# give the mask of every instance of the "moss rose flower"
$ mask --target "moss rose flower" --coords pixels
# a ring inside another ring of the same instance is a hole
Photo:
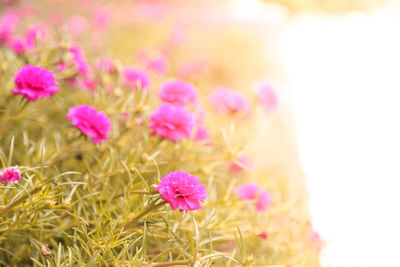
[[[163,104],[156,110],[150,115],[151,122],[149,126],[153,130],[152,135],[156,134],[164,138],[168,139],[172,141],[178,141],[191,136],[192,130],[195,124],[195,119],[193,115],[187,110],[183,107],[167,104]]]
[[[34,101],[38,98],[42,98],[46,97],[48,98],[59,91],[59,87],[56,87],[57,83],[55,80],[53,73],[43,68],[38,67],[29,65],[26,65],[19,70],[16,74],[14,81],[17,87],[12,90],[14,95],[20,94],[30,100]]]
[[[238,113],[242,113],[245,115],[250,115],[250,105],[247,99],[241,94],[230,89],[224,88],[218,88],[213,91],[210,97],[210,101],[213,107],[218,111],[222,113],[230,114],[232,115]]]
[[[140,70],[135,69],[131,67],[125,67],[123,71],[124,84],[131,85],[132,89],[132,90],[136,90],[139,85],[140,90],[141,89],[147,89],[147,88],[149,84],[149,79],[146,73]]]
[[[182,106],[189,103],[194,104],[197,102],[197,96],[195,87],[191,84],[180,80],[170,81],[163,84],[159,93],[159,96],[163,102]]]
[[[202,209],[199,201],[203,202],[207,198],[206,191],[204,185],[199,183],[199,178],[191,175],[191,174],[180,171],[176,171],[168,174],[164,177],[161,178],[161,182],[156,188],[162,196],[162,199],[169,203],[174,211],[179,207],[181,211],[195,210]]]
[[[1,172],[0,173],[0,178],[2,183],[14,183],[21,179],[20,173],[19,169],[18,171],[15,167],[12,167],[5,169]]]
[[[104,140],[107,141],[108,139],[107,135],[111,132],[111,124],[109,119],[106,114],[102,111],[100,112],[95,108],[89,105],[82,105],[70,109],[67,115],[67,119],[71,120],[74,126],[80,130],[86,135],[90,136],[95,144],[99,143]]]

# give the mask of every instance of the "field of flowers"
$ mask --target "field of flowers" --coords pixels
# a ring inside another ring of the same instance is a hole
[[[0,89],[3,97],[0,101],[0,266],[300,266],[319,266],[318,256],[321,244],[318,234],[313,231],[307,210],[307,196],[290,135],[290,121],[283,97],[267,80],[266,71],[274,72],[270,64],[263,59],[264,45],[246,25],[238,24],[224,11],[228,3],[173,1],[43,1],[34,5],[29,1],[2,0],[0,10]]]

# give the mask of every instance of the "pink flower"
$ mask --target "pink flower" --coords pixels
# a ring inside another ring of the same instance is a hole
[[[270,84],[266,83],[259,83],[255,85],[254,90],[257,94],[260,102],[267,112],[271,112],[276,109],[279,103],[279,101],[278,96],[273,88]]]
[[[113,60],[109,58],[103,57],[101,58],[99,58],[96,63],[96,68],[99,70],[109,73],[113,73],[115,70],[115,66]]]
[[[1,172],[0,173],[0,178],[2,183],[14,183],[21,179],[20,172],[20,171],[15,168],[17,167],[12,167],[5,169]]]
[[[26,45],[28,49],[34,49],[35,46],[38,41],[42,41],[45,38],[46,34],[46,30],[43,26],[39,25],[36,25],[31,27],[26,31],[25,35],[25,39]]]
[[[105,30],[108,26],[111,19],[111,10],[106,7],[99,7],[95,8],[93,13],[92,22],[96,30]]]
[[[195,124],[195,120],[193,115],[187,110],[183,107],[167,104],[163,104],[149,116],[151,121],[149,128],[153,129],[152,135],[156,134],[164,138],[168,139],[172,141],[178,141],[191,136],[192,129]]]
[[[171,104],[176,105],[182,106],[189,103],[194,104],[197,102],[197,95],[195,87],[191,84],[180,80],[173,80],[175,81],[170,81],[163,84],[159,93],[159,96],[163,102]]]
[[[168,69],[168,63],[167,58],[162,55],[161,55],[149,60],[146,64],[146,68],[151,70],[158,74],[162,75],[166,73]]]
[[[108,139],[107,135],[111,132],[111,125],[110,121],[107,116],[103,111],[100,112],[95,108],[89,105],[82,105],[70,109],[67,115],[67,119],[71,120],[73,125],[79,129],[86,135],[90,136],[95,144],[102,142],[103,140],[107,141]]]
[[[24,41],[20,38],[12,38],[9,42],[9,47],[17,54],[21,54],[25,52],[25,46]]]
[[[242,113],[245,115],[249,115],[250,111],[250,105],[247,99],[241,94],[232,90],[225,88],[218,88],[210,95],[210,101],[214,108],[218,111],[223,113],[230,114]]]
[[[149,79],[146,73],[142,71],[130,67],[126,67],[123,71],[124,83],[132,86],[132,90],[136,90],[139,86],[140,89],[147,89],[147,88],[149,84]]]
[[[236,161],[240,164],[238,164],[235,162],[232,163],[230,169],[234,172],[240,172],[244,170],[243,166],[248,169],[252,168],[252,164],[249,158],[249,157],[244,154],[243,154],[239,156]]]
[[[71,18],[70,17],[68,24],[68,29],[70,33],[75,34],[79,34],[87,30],[88,26],[87,20],[83,17],[81,16],[75,16]]]
[[[194,140],[199,141],[206,142],[207,146],[208,145],[211,143],[210,139],[210,135],[206,127],[201,125],[198,125],[196,129],[196,134],[195,132]]]
[[[238,187],[236,191],[239,196],[242,200],[252,200],[256,198],[260,191],[260,187],[256,184],[252,183],[247,183],[249,184],[244,184]]]
[[[204,202],[207,197],[206,190],[203,184],[200,184],[199,178],[191,175],[191,174],[180,171],[174,171],[176,172],[171,172],[164,177],[161,178],[161,182],[156,188],[162,196],[162,199],[170,204],[173,211],[179,207],[181,211],[195,210],[202,209],[200,202]]]
[[[179,65],[178,68],[177,73],[178,71],[178,76],[182,79],[188,79],[194,77],[192,76],[197,76],[203,73],[205,70],[207,64],[205,61],[201,60],[197,61],[192,61],[184,63]]]
[[[19,18],[13,14],[6,14],[5,16],[0,19],[0,42],[1,42],[5,43],[9,41],[12,36],[13,32],[19,21]]]
[[[257,211],[264,211],[268,209],[270,205],[271,201],[271,197],[269,193],[267,191],[263,191],[258,197],[256,204],[256,207]]]
[[[14,81],[17,87],[12,90],[14,95],[20,94],[30,100],[34,101],[38,98],[42,98],[46,97],[48,98],[59,91],[59,87],[56,87],[57,83],[55,80],[53,73],[43,68],[38,67],[29,65],[26,65],[19,70],[16,74]]]
[[[85,76],[86,75],[89,73],[89,66],[83,54],[81,47],[76,44],[73,44],[69,50],[70,54],[71,52],[73,56],[73,60],[76,66],[76,71]]]
[[[259,233],[258,236],[264,239],[267,239],[268,237],[266,232],[264,231],[263,231]]]

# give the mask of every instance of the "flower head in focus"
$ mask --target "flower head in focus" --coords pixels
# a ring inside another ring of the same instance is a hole
[[[193,115],[189,111],[183,107],[167,104],[163,104],[149,116],[151,121],[149,128],[153,129],[152,135],[156,134],[162,137],[170,140],[174,142],[187,138],[191,137],[192,130],[195,124],[195,120]]]
[[[191,175],[191,174],[180,171],[173,172],[169,172],[166,176],[161,178],[161,182],[156,188],[162,196],[162,199],[170,204],[173,211],[179,207],[181,211],[195,210],[202,209],[200,202],[204,202],[207,197],[206,191],[204,185],[200,183],[199,178]]]
[[[67,115],[67,119],[71,120],[73,125],[79,129],[86,135],[90,136],[95,144],[99,143],[103,141],[107,141],[108,139],[107,135],[111,132],[111,124],[109,119],[106,114],[102,111],[100,112],[95,108],[89,105],[81,105],[70,109]]]
[[[21,179],[21,174],[19,170],[15,167],[9,167],[0,172],[0,175],[1,183],[14,183]]]
[[[139,86],[141,90],[142,89],[147,89],[147,88],[149,84],[149,79],[146,73],[140,70],[130,67],[125,67],[123,71],[124,84],[131,85],[132,89],[132,90],[136,90]]]
[[[197,101],[197,95],[195,87],[191,84],[180,80],[173,80],[175,81],[170,81],[163,84],[159,93],[159,96],[163,102],[171,104],[176,105],[182,106],[190,103],[194,105]]]
[[[250,105],[247,99],[241,94],[232,90],[225,88],[216,88],[210,96],[210,101],[212,105],[217,111],[228,114],[234,114],[241,113],[245,115],[249,115],[250,111]]]
[[[30,100],[34,101],[38,98],[42,98],[46,97],[48,98],[59,91],[59,87],[56,87],[57,83],[55,80],[53,73],[43,68],[38,67],[29,65],[26,65],[19,70],[16,74],[14,81],[17,87],[12,90],[14,94],[20,94]]]

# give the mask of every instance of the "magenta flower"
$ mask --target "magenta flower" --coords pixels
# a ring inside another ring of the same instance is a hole
[[[84,76],[88,74],[89,72],[89,66],[83,54],[81,47],[76,44],[73,44],[69,50],[69,51],[73,56],[73,60],[76,66],[76,71]]]
[[[233,162],[230,167],[231,171],[236,172],[240,172],[244,170],[243,166],[244,167],[248,168],[246,169],[251,169],[252,167],[252,163],[249,157],[244,154],[243,154],[239,156],[236,161],[239,163]]]
[[[12,90],[14,95],[20,94],[30,100],[34,101],[38,98],[42,98],[46,97],[48,98],[59,91],[59,87],[56,87],[57,83],[55,80],[53,73],[43,68],[38,67],[29,65],[26,65],[19,70],[16,74],[14,81],[17,87]]]
[[[181,211],[195,210],[202,209],[200,202],[204,202],[207,197],[206,190],[203,184],[200,184],[199,178],[191,175],[191,174],[180,171],[174,171],[176,172],[171,172],[164,177],[161,178],[161,182],[156,188],[162,196],[162,199],[170,204],[173,211],[179,207]]]
[[[271,197],[269,193],[267,191],[263,191],[258,197],[256,204],[256,207],[257,211],[264,211],[268,209],[270,205],[271,201]]]
[[[26,49],[24,42],[21,38],[12,38],[9,42],[8,44],[11,49],[17,54],[21,54],[25,52],[25,47]]]
[[[216,88],[210,97],[210,101],[214,108],[218,111],[223,113],[230,114],[242,113],[245,115],[249,115],[250,111],[250,105],[247,99],[241,94],[232,90],[225,88]]]
[[[21,179],[20,172],[16,167],[10,167],[8,168],[3,170],[0,174],[1,183],[14,183]]]
[[[244,184],[238,187],[236,191],[239,197],[243,200],[251,200],[255,199],[258,195],[261,189],[260,188],[257,184],[251,183],[247,183],[249,184]]]
[[[197,102],[197,95],[195,87],[191,84],[180,80],[173,80],[175,81],[170,81],[163,84],[159,93],[159,96],[163,102],[171,104],[176,105],[182,106],[189,103],[194,104]]]
[[[183,107],[167,104],[163,104],[149,116],[151,121],[149,128],[153,129],[152,135],[156,134],[162,137],[170,140],[174,142],[187,138],[191,137],[192,130],[195,124],[195,120],[193,115],[187,110]]]
[[[6,14],[5,16],[0,19],[0,42],[1,42],[5,43],[9,41],[12,36],[13,32],[19,21],[19,18],[13,14]]]
[[[139,86],[140,88],[141,89],[147,89],[147,88],[149,84],[149,79],[146,73],[142,71],[135,69],[131,67],[125,67],[123,71],[124,83],[128,85],[131,85],[132,89],[132,90],[136,90]]]
[[[279,103],[278,95],[277,94],[271,85],[267,83],[259,83],[255,85],[254,90],[257,94],[260,102],[267,112],[271,112],[276,109]]]
[[[71,120],[73,125],[79,129],[83,134],[90,136],[95,144],[102,142],[103,140],[107,141],[108,139],[107,135],[111,132],[111,124],[109,119],[106,114],[102,111],[100,112],[95,108],[89,105],[81,105],[70,109],[67,115],[67,119]]]

